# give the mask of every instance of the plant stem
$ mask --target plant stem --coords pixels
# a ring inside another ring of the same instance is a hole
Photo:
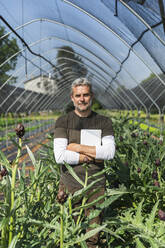
[[[61,224],[60,237],[60,248],[63,248],[63,244],[64,234],[63,219],[64,209],[64,207],[61,203],[61,208],[60,206],[61,210]]]
[[[71,216],[72,212],[72,205],[70,195],[68,199],[69,207],[69,213]]]
[[[12,211],[14,207],[15,190],[15,188],[16,174],[18,166],[19,160],[21,153],[22,144],[22,140],[23,139],[19,138],[19,147],[17,153],[16,159],[14,164],[12,166],[12,172],[11,189],[11,201],[10,212],[11,214],[9,228],[9,244],[10,246],[13,236],[13,224],[14,222],[13,215]]]
[[[83,205],[84,206],[86,202],[87,198],[85,195],[83,198],[81,207],[82,207],[80,210],[80,213],[76,223],[78,225],[80,221],[82,213],[83,213]],[[85,180],[84,187],[84,189],[87,185],[88,177],[88,169],[86,165],[85,169],[86,168]]]

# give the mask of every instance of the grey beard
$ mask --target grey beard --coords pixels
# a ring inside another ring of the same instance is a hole
[[[74,107],[80,112],[84,112],[90,109],[92,105],[92,99],[91,99],[89,104],[87,108],[87,109],[82,110],[77,106],[74,104]]]

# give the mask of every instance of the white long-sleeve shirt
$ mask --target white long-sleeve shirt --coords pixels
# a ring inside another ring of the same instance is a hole
[[[64,162],[74,165],[79,163],[79,153],[73,151],[67,150],[68,140],[65,138],[55,138],[54,141],[54,153],[56,161],[59,164],[64,164]],[[103,160],[108,160],[113,159],[113,158],[115,154],[115,143],[114,136],[110,135],[108,136],[104,136],[101,141],[101,145],[96,145],[96,158],[94,159]]]

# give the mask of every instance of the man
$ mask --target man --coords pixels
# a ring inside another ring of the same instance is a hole
[[[85,168],[81,165],[89,161],[88,175],[90,176],[102,170],[104,166],[104,160],[108,160],[113,159],[115,152],[115,143],[113,134],[112,123],[110,119],[104,116],[99,115],[91,110],[92,100],[93,98],[92,87],[89,81],[85,78],[79,78],[72,83],[71,90],[71,99],[73,102],[75,110],[59,118],[56,122],[55,128],[54,149],[55,158],[57,163],[62,165],[60,187],[67,190],[68,192],[73,193],[82,187],[70,174],[63,165],[65,162],[71,165],[76,173],[83,182],[85,179]],[[105,188],[105,175],[103,175],[100,181],[94,185],[96,189],[98,186],[100,190],[87,201],[91,202],[99,196],[104,194]],[[91,239],[88,247],[96,247],[96,243],[98,242],[98,235],[94,235]],[[99,216],[93,220],[99,224],[101,220]],[[87,181],[89,185],[94,178]],[[86,213],[88,216],[89,212],[87,209]]]

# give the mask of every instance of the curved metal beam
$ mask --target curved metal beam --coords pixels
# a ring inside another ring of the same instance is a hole
[[[89,40],[90,40],[96,44],[96,45],[100,47],[118,63],[121,64],[121,62],[116,59],[108,50],[103,47],[97,42],[94,40],[90,38],[86,35],[78,30],[74,28],[69,26],[69,25],[62,24],[56,21],[51,20],[47,19],[42,19],[44,18],[40,19],[34,20],[29,23],[31,23],[35,21],[46,21],[51,22],[56,24],[61,25],[77,32],[84,36]],[[150,99],[157,108],[159,112],[160,111],[159,106],[154,102],[150,96],[150,95],[147,94],[147,91],[146,93],[144,89],[140,84],[140,86],[144,92]],[[124,69],[129,75],[129,72],[124,68]],[[21,27],[25,25],[25,24],[21,26]],[[135,79],[134,80],[135,82]]]
[[[92,61],[90,60],[86,57],[82,55],[75,52],[75,54],[77,54],[82,57],[83,56],[84,57],[93,64],[95,64],[96,67],[97,65],[100,69],[101,70],[105,72],[107,75],[108,73],[111,78],[111,75],[104,70],[104,69]],[[143,104],[144,103],[140,102],[140,99],[138,99],[138,97],[136,97],[136,94],[135,96],[143,106]],[[38,43],[38,40],[37,42],[34,43],[30,46],[36,45],[34,44]],[[104,64],[105,62],[101,60]],[[61,49],[59,48],[54,48],[57,49]],[[125,91],[124,94],[126,94]],[[128,96],[127,96],[128,98],[130,97]],[[97,58],[99,59],[98,56]],[[112,70],[110,67],[109,68]],[[114,70],[113,72],[115,73]],[[47,39],[49,39],[48,37]],[[69,52],[68,50],[67,52]],[[137,106],[136,107],[137,109]],[[145,109],[145,106],[144,107]]]
[[[122,105],[124,101],[125,102],[125,98],[124,100],[123,98],[121,103]],[[101,78],[100,77],[101,82],[103,82],[105,81]],[[125,103],[126,105],[128,107],[130,106],[126,104],[128,103]],[[120,98],[117,100],[121,101]],[[93,67],[92,69],[92,74],[93,72]],[[114,91],[114,89],[111,90]],[[98,75],[97,77],[99,78]],[[76,60],[76,62],[77,62],[77,61]],[[88,67],[88,69],[89,69],[89,68]],[[90,69],[91,69],[91,68],[90,67]],[[96,76],[96,75],[95,74],[95,76]],[[63,86],[64,86],[64,85],[63,84]],[[65,90],[65,89],[64,88],[64,90]]]
[[[12,106],[10,106],[11,108],[14,104],[14,102]],[[20,98],[22,96],[21,94]],[[9,97],[11,94],[8,96]],[[77,62],[77,61],[76,60],[76,62]],[[91,62],[92,64],[92,61]],[[14,91],[15,91],[15,90],[14,89]],[[17,98],[17,100],[18,100],[18,99]],[[8,109],[8,111],[9,111],[9,110]]]
[[[113,30],[108,26],[100,20],[85,10],[81,8],[75,4],[72,3],[67,0],[62,0],[65,2],[82,12],[84,13],[100,24],[105,28],[115,35],[118,39],[122,41],[129,49],[130,50],[142,61],[151,72],[157,76],[162,83],[163,84],[165,85],[165,82],[161,80],[160,76],[151,69],[150,67],[141,56],[139,56],[137,52],[123,39]],[[165,45],[165,42],[152,30],[151,25],[150,27],[136,12],[134,12],[138,15],[136,16],[142,19],[144,23],[147,28],[153,31],[153,33],[158,39],[159,40],[164,43],[162,44]],[[129,7],[123,0],[118,0],[121,2],[126,6],[127,5]]]

